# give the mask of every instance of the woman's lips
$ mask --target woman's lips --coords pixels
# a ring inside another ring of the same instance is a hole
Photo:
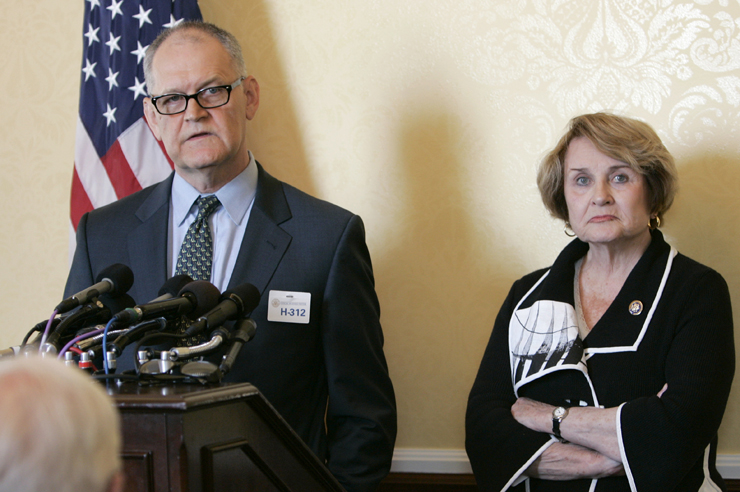
[[[601,216],[596,216],[591,218],[588,222],[597,223],[605,222],[609,221],[614,220],[617,218],[615,216],[611,215],[599,215]]]

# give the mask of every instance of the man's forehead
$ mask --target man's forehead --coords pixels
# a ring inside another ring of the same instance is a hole
[[[219,41],[211,36],[192,30],[175,33],[164,41],[155,54],[152,63],[152,70],[155,76],[155,86],[168,86],[175,82],[179,83],[182,75],[187,74],[199,79],[204,78],[213,79],[229,75],[233,68],[233,62],[227,51]],[[173,87],[159,87],[159,89],[173,89]],[[170,77],[175,76],[175,81]]]
[[[171,49],[189,48],[193,45],[210,44],[217,45],[222,47],[220,42],[215,38],[205,33],[195,29],[186,29],[174,33],[164,40],[158,51],[165,51]]]

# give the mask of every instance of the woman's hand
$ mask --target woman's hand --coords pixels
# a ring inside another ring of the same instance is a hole
[[[616,422],[617,408],[571,407],[567,417],[563,419],[560,425],[560,434],[565,440],[596,452],[617,463],[621,463],[621,455],[619,447]],[[526,398],[519,398],[511,408],[511,412],[516,421],[533,431],[552,434],[552,411],[556,407]]]
[[[526,476],[548,480],[569,480],[587,478],[601,478],[625,473],[621,462],[611,458],[592,448],[574,443],[557,443],[552,445],[527,469]],[[535,432],[552,433],[552,411],[557,407],[526,398],[519,398],[511,408],[511,412],[516,421]],[[595,424],[594,439],[602,439],[601,429],[602,425],[594,420],[596,416],[613,420],[612,412],[603,409],[587,409],[585,414],[582,407],[572,408],[568,416],[561,424],[561,436],[564,432],[565,422],[569,423],[570,432],[564,438],[569,439],[582,437],[583,432],[574,432],[577,425],[589,422]],[[612,436],[616,446],[616,430]],[[598,413],[589,412],[593,410]]]
[[[516,421],[528,428],[537,432],[551,433],[552,429],[552,411],[557,407],[526,398],[519,398],[511,408],[511,412]]]
[[[609,476],[624,475],[624,469],[621,463],[615,461],[593,450],[570,443],[555,443],[544,451],[542,455],[526,470],[525,476],[547,480],[565,480],[603,478]]]

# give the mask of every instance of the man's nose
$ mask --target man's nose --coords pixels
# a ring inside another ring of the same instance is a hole
[[[200,119],[209,114],[198,102],[196,97],[189,100],[186,108],[184,114],[185,119],[190,121]]]

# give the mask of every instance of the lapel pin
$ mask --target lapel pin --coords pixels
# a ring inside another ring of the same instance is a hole
[[[641,301],[637,300],[636,300],[629,304],[629,310],[630,314],[637,316],[637,315],[642,314],[641,313],[643,309],[643,305]]]

